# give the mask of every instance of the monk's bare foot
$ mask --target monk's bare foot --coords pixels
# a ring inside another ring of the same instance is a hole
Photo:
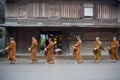
[[[35,63],[38,64],[37,60]]]
[[[51,64],[51,61],[50,61],[45,64]]]
[[[16,61],[13,63],[17,64],[19,62]]]
[[[83,61],[80,61],[80,63],[83,63]]]
[[[14,64],[17,64],[15,61]]]
[[[54,61],[49,61],[48,64],[54,64]]]
[[[53,64],[56,62],[52,61],[49,63]]]
[[[9,64],[12,64],[14,62],[10,61]]]
[[[76,63],[83,63],[83,61],[79,61]]]
[[[99,63],[102,63],[102,60],[100,60]]]
[[[75,62],[75,64],[78,64],[78,62]]]
[[[110,63],[112,63],[112,60],[107,61]]]
[[[54,62],[57,62],[55,59]]]

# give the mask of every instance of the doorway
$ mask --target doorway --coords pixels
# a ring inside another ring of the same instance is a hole
[[[40,45],[45,47],[46,46],[48,45],[48,39],[51,38],[52,38],[53,41],[57,41],[56,42],[55,48],[58,48],[62,49],[62,31],[41,31],[40,36]]]

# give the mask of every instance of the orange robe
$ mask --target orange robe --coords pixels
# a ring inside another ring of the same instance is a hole
[[[54,61],[55,60],[54,55],[54,43],[52,42],[50,42],[46,48],[47,50],[47,54],[46,59],[47,57],[47,62]]]
[[[31,57],[32,61],[38,61],[37,52],[37,40],[33,40],[30,48],[31,48]]]
[[[73,46],[76,48],[73,48],[73,55],[78,63],[78,61],[83,61],[83,59],[80,52],[81,50],[82,43],[79,39],[76,44]]]
[[[94,60],[98,60],[102,61],[101,50],[102,42],[100,41],[96,41],[94,49],[95,48],[97,49],[93,50],[94,56]]]
[[[110,46],[112,47],[109,47],[108,52],[109,50],[110,57],[111,59],[115,59],[118,60],[118,52],[119,42],[117,41],[113,41]]]
[[[8,59],[11,61],[16,61],[15,53],[16,51],[16,42],[12,40],[13,41],[10,41],[8,48]]]

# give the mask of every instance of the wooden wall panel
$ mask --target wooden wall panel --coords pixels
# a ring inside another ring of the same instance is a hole
[[[22,1],[22,2],[11,3],[7,3],[6,14],[7,17],[18,17],[23,18],[19,16],[28,17],[54,17],[71,18],[83,18],[84,16],[84,8],[83,4],[86,2],[82,1],[78,1],[76,2],[70,1],[56,1],[52,2],[48,1],[49,2],[39,1],[32,1],[26,2]],[[116,19],[117,17],[117,8],[116,3],[108,2],[93,2],[94,6],[94,18],[103,19]]]
[[[118,22],[120,22],[120,5],[119,3],[118,10]]]
[[[43,3],[33,2],[29,2],[28,5],[28,9],[29,11],[28,12],[29,16],[27,17],[42,17],[43,15],[42,16],[43,10],[42,11],[43,7]]]
[[[101,19],[116,19],[117,17],[117,7],[115,3],[100,3],[99,1],[97,8],[98,6],[98,16],[97,17]]]
[[[6,10],[6,17],[17,17],[17,3],[9,3],[8,5],[7,3]]]
[[[17,17],[20,18],[27,18],[28,16],[28,5],[27,4],[29,3],[25,2],[19,2],[17,5]]]

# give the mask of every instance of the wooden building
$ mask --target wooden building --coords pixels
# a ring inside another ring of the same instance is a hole
[[[5,20],[5,7],[4,9],[5,5],[5,0],[0,0],[0,24],[3,24]]]
[[[28,48],[30,45],[31,41],[31,37],[34,36],[37,38],[39,44],[38,48],[40,49],[40,45],[46,45],[46,40],[48,37],[52,37],[53,39],[57,39],[57,47],[61,48],[63,50],[63,54],[69,53],[72,51],[72,47],[71,47],[74,43],[76,35],[80,35],[83,41],[83,47],[85,50],[85,52],[87,48],[88,50],[92,48],[95,40],[95,37],[99,36],[103,42],[103,46],[107,46],[112,41],[112,37],[116,36],[118,37],[120,36],[119,29],[120,25],[119,24],[120,20],[120,16],[119,12],[120,2],[117,0],[6,0],[5,15],[5,27],[8,33],[6,37],[6,43],[8,43],[9,39],[10,36],[14,37],[17,43],[17,52],[20,53],[26,53]]]
[[[5,20],[5,0],[0,0],[0,49],[4,49],[5,47],[5,36],[2,36],[2,32],[6,29],[3,27]]]

